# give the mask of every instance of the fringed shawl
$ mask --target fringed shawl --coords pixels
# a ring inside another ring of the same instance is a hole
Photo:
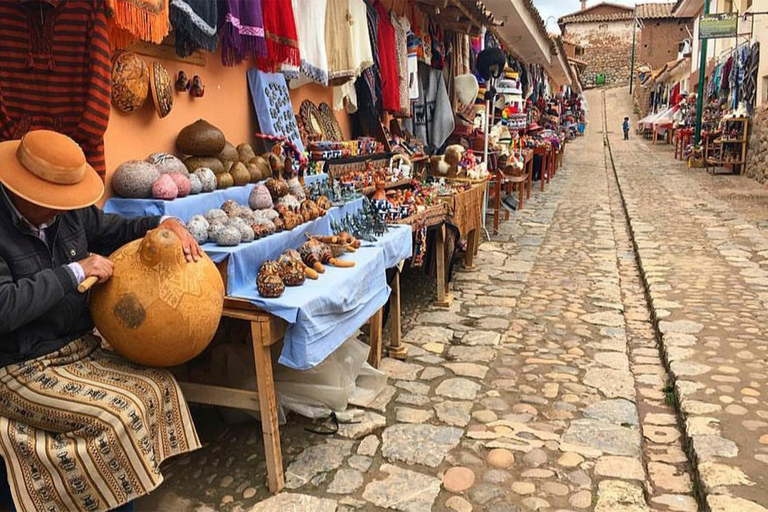
[[[290,69],[296,69],[300,63],[300,53],[292,2],[288,0],[261,0],[267,52],[267,56],[257,61],[257,67],[264,71],[271,72],[278,71],[284,66]]]
[[[221,4],[225,7],[224,24],[221,31],[222,55],[222,63],[227,66],[233,66],[247,59],[256,59],[266,57],[267,51],[262,12],[262,0],[227,0]]]
[[[145,41],[159,44],[169,32],[170,28],[168,0],[107,0],[108,14],[110,21],[110,43],[114,49],[124,48],[137,40]]]
[[[176,51],[179,56],[187,56],[200,49],[211,52],[215,51],[218,43],[217,33],[218,17],[218,1],[202,0],[171,0],[170,9],[170,20],[173,25],[176,45]]]

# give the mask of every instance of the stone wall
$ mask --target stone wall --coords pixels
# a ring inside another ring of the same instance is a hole
[[[676,19],[650,19],[644,20],[644,28],[637,33],[638,38],[636,55],[638,63],[650,65],[653,70],[661,69],[666,63],[677,60],[680,43],[686,38],[690,39],[687,30],[693,31],[691,19]]]
[[[605,85],[611,85],[628,83],[631,71],[632,29],[632,20],[626,21],[583,23],[573,23],[565,26],[565,33],[568,38],[584,48],[584,55],[576,57],[588,63],[582,77],[583,83],[586,88],[595,87],[597,83],[597,74],[605,74]]]
[[[751,130],[748,148],[746,170],[745,174],[761,183],[768,183],[768,105],[764,105],[757,108],[756,114],[751,124]]]

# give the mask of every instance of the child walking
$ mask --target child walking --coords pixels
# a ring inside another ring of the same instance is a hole
[[[623,131],[624,135],[624,140],[629,140],[629,134],[630,126],[629,117],[625,117],[622,126]]]

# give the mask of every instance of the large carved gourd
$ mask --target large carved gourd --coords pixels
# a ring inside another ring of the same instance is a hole
[[[90,309],[95,325],[104,338],[120,355],[133,362],[147,366],[166,367],[184,363],[199,355],[211,342],[220,320],[223,308],[224,287],[221,275],[212,261],[205,254],[197,263],[188,263],[183,254],[179,238],[173,232],[163,229],[149,231],[144,239],[134,241],[120,248],[110,256],[115,265],[112,279],[101,285],[96,285],[90,295]]]

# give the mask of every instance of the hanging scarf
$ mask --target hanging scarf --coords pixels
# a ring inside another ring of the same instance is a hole
[[[292,4],[289,0],[261,0],[267,52],[266,57],[258,60],[257,67],[263,71],[272,72],[278,70],[284,66],[296,69],[300,63],[300,54],[297,33]]]
[[[445,62],[445,46],[442,28],[438,25],[434,23],[430,17],[429,28],[431,43],[431,66],[436,69],[443,69]]]
[[[108,15],[110,19],[110,34],[109,39],[114,50],[124,48],[137,40],[145,41],[159,44],[169,32],[170,28],[168,0],[107,0]]]
[[[239,63],[248,58],[255,59],[266,56],[266,47],[261,0],[225,0],[225,8],[224,25],[222,29],[222,61],[225,66],[232,66]]]
[[[199,49],[203,49],[210,52],[215,51],[218,43],[217,33],[218,17],[217,1],[205,0],[171,0],[170,9],[170,20],[174,30],[177,55],[184,57],[190,55]]]

